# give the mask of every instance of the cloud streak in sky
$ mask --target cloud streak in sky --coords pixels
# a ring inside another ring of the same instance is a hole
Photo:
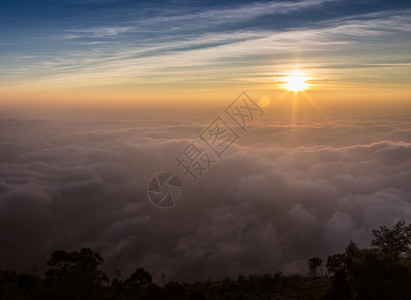
[[[341,83],[351,81],[354,67],[357,81],[362,79],[377,83],[395,80],[381,71],[380,63],[397,63],[396,67],[402,69],[395,78],[397,83],[404,83],[409,71],[405,64],[409,63],[408,48],[411,22],[408,11],[389,11],[376,14],[366,14],[317,22],[313,22],[308,26],[276,30],[234,27],[220,32],[213,32],[212,28],[219,18],[214,12],[200,12],[209,22],[190,23],[190,33],[186,31],[186,20],[179,25],[179,18],[199,18],[197,14],[176,16],[172,27],[162,23],[168,20],[156,17],[135,23],[129,20],[115,26],[73,28],[53,35],[53,40],[57,39],[68,48],[47,56],[29,56],[22,60],[18,54],[10,61],[20,61],[18,66],[11,64],[2,71],[3,86],[68,87],[141,86],[176,83],[211,88],[217,86],[223,81],[229,84],[256,84],[259,73],[271,73],[270,81],[283,74],[295,59],[290,57],[290,53],[297,55],[304,49],[304,59],[299,67],[309,69],[317,75]],[[256,17],[260,12],[270,14],[280,6],[301,8],[322,3],[317,1],[291,3],[286,2],[257,4],[253,9],[245,7],[231,10],[233,15],[238,15],[237,10],[248,12],[250,17]],[[158,32],[153,40],[151,30],[160,30],[173,30],[172,34]],[[275,54],[275,66],[267,63]],[[200,26],[209,26],[205,31],[201,30]],[[46,40],[45,44],[52,42]]]

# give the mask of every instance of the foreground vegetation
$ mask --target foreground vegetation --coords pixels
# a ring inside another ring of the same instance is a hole
[[[100,269],[104,259],[98,253],[86,248],[78,252],[55,251],[47,263],[49,268],[43,277],[26,273],[20,274],[10,271],[0,270],[0,299],[60,299],[64,300],[85,299],[180,299],[202,299],[318,299],[390,299],[407,300],[411,299],[411,227],[402,219],[391,229],[383,226],[373,232],[374,238],[370,249],[361,249],[351,240],[343,253],[332,255],[327,258],[325,277],[317,272],[322,268],[322,260],[318,257],[311,258],[308,262],[309,276],[284,276],[278,272],[274,274],[264,274],[240,275],[234,280],[228,278],[217,282],[199,282],[189,283],[165,282],[160,286],[153,283],[150,273],[140,267],[127,279],[121,280],[118,272],[111,281]]]

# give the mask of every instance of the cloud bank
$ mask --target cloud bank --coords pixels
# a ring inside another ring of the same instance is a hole
[[[306,273],[306,260],[313,256],[325,257],[342,250],[351,238],[362,246],[369,246],[372,229],[384,224],[392,226],[400,218],[411,219],[411,128],[409,119],[374,119],[366,120],[301,122],[294,125],[274,121],[257,124],[246,134],[195,184],[176,167],[173,158],[178,153],[200,133],[208,121],[115,119],[110,121],[53,120],[22,120],[4,119],[0,121],[0,267],[28,271],[33,266],[43,268],[51,252],[57,249],[76,250],[88,246],[100,252],[105,259],[104,268],[110,276],[118,268],[126,277],[140,265],[149,270],[157,282],[163,272],[168,280],[220,279],[227,275],[234,277],[239,273],[267,272]],[[146,198],[146,186],[152,175],[165,170],[174,171],[184,182],[185,190],[182,202],[172,209],[158,209]]]

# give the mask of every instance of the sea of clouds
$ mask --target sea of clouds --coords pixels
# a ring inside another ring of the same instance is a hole
[[[137,119],[125,118],[98,120],[1,119],[0,127],[0,268],[22,271],[36,267],[43,271],[51,252],[58,249],[72,251],[87,247],[99,252],[105,260],[104,269],[111,278],[115,269],[121,270],[123,279],[140,266],[151,272],[156,282],[164,272],[167,280],[221,279],[228,275],[235,279],[240,272],[245,274],[281,271],[288,274],[307,272],[307,259],[317,255],[325,261],[327,256],[342,251],[349,240],[354,240],[362,247],[369,247],[373,230],[381,225],[391,226],[399,219],[411,220],[411,118],[375,117],[344,120],[333,118],[295,122],[266,119],[254,123],[195,184],[176,165],[174,157],[198,135],[211,119]],[[167,209],[158,209],[146,198],[147,184],[152,176],[161,171],[174,171],[184,182],[184,197],[177,206]]]

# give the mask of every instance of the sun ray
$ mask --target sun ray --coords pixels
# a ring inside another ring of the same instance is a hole
[[[327,116],[318,105],[309,95],[309,94],[304,91],[302,91],[302,93],[305,99],[307,99],[309,103],[313,106],[318,113],[324,117],[328,117]]]
[[[297,113],[297,105],[298,107],[297,94],[295,93],[293,93],[292,107],[291,116],[291,125],[293,126],[295,125],[295,121]]]

